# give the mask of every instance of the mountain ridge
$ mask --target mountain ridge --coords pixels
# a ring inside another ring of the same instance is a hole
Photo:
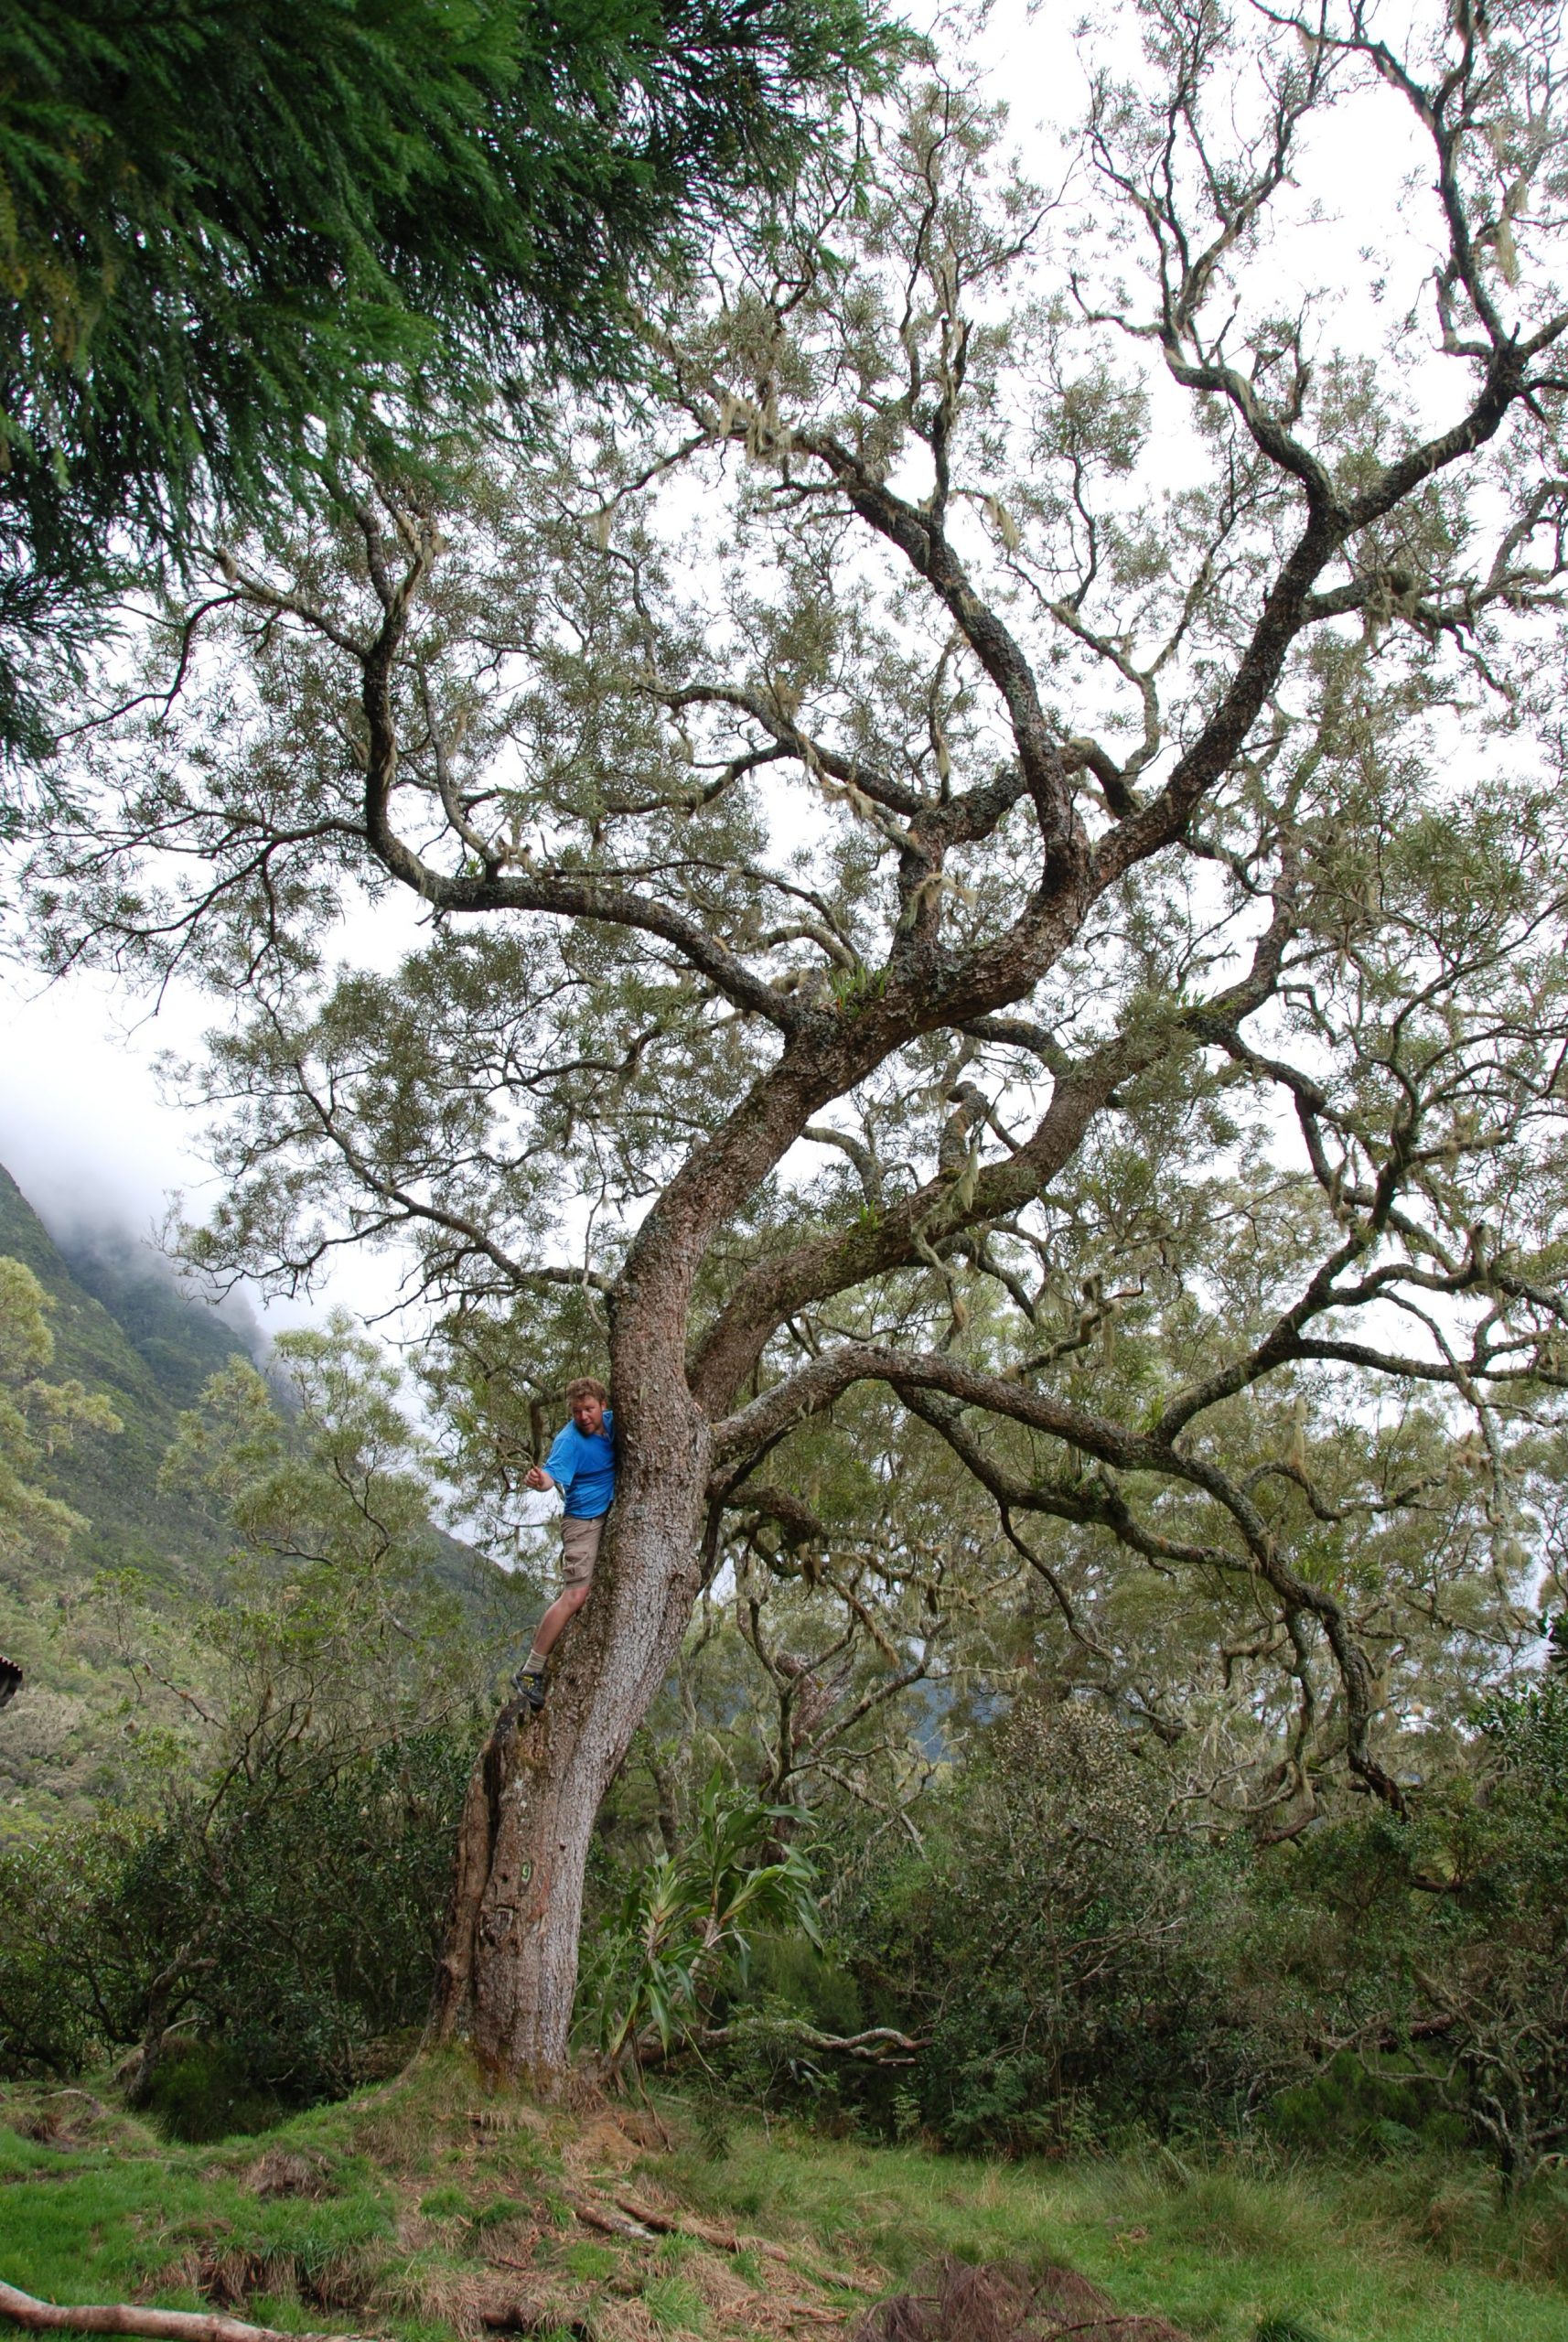
[[[165,1584],[178,1577],[186,1563],[216,1563],[225,1546],[212,1523],[188,1505],[158,1494],[157,1474],[183,1408],[192,1404],[201,1382],[235,1355],[251,1356],[246,1343],[228,1327],[216,1340],[210,1327],[218,1314],[171,1285],[164,1306],[146,1311],[147,1339],[171,1355],[178,1348],[173,1329],[178,1326],[188,1339],[187,1361],[174,1375],[143,1352],[117,1315],[81,1279],[10,1173],[0,1165],[0,1252],[19,1260],[33,1272],[48,1298],[48,1324],[55,1343],[52,1380],[74,1379],[108,1396],[124,1423],[119,1434],[88,1434],[48,1460],[44,1485],[84,1517],[88,1526],[72,1541],[72,1570],[134,1566]],[[121,1280],[127,1296],[157,1283],[156,1271]]]
[[[0,1716],[0,1834],[113,1794],[123,1776],[122,1733],[134,1729],[110,1597],[102,1598],[93,1584],[124,1569],[137,1572],[160,1606],[213,1598],[232,1542],[222,1522],[158,1488],[158,1473],[183,1412],[196,1403],[206,1380],[237,1355],[266,1368],[262,1327],[246,1327],[180,1285],[145,1245],[106,1224],[55,1237],[10,1173],[0,1165],[0,1253],[22,1261],[44,1288],[55,1352],[46,1380],[76,1381],[108,1397],[124,1426],[118,1434],[89,1432],[46,1460],[41,1482],[84,1520],[63,1560],[0,1562],[0,1645],[25,1671],[26,1685]],[[529,1598],[530,1580],[513,1576],[432,1521],[433,1567],[475,1619],[489,1620],[498,1599],[509,1614]]]

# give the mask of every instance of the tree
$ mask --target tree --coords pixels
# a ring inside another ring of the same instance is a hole
[[[165,2057],[199,2038],[234,2058],[249,2089],[293,2097],[348,2087],[367,2037],[423,2020],[467,1743],[493,1677],[493,1661],[456,1595],[435,1575],[428,1454],[398,1406],[399,1376],[373,1346],[335,1314],[325,1327],[281,1335],[274,1360],[290,1402],[286,1416],[255,1368],[237,1360],[210,1380],[168,1452],[163,1482],[209,1506],[234,1532],[235,1550],[214,1597],[170,1615],[126,1573],[106,1585],[134,1696],[128,1736],[139,1762],[123,1803],[16,1855],[6,1877],[16,1924],[0,1981],[0,2057],[66,2065],[90,2043],[134,2047],[125,2078],[136,2096],[155,2091]]]
[[[123,1427],[106,1397],[88,1393],[77,1380],[57,1384],[46,1379],[55,1348],[45,1314],[54,1305],[30,1270],[19,1261],[0,1254],[0,1565],[20,1553],[63,1554],[72,1533],[83,1525],[80,1516],[39,1485],[38,1475],[47,1457],[83,1430],[115,1433]]]
[[[80,829],[40,864],[38,913],[57,964],[91,951],[153,973],[194,967],[250,1007],[212,1063],[231,1193],[195,1250],[212,1270],[306,1279],[341,1243],[404,1240],[472,1402],[522,1455],[567,1370],[608,1356],[621,1476],[599,1581],[539,1724],[503,1714],[470,1791],[446,1985],[490,2066],[549,2078],[564,2061],[592,1817],[679,1645],[731,1508],[811,1519],[812,1440],[839,1408],[841,1465],[896,1517],[889,1456],[856,1408],[900,1410],[1051,1585],[1051,1538],[1208,1590],[1292,1698],[1273,1800],[1299,1815],[1333,1767],[1395,1808],[1408,1792],[1380,1750],[1381,1565],[1413,1514],[1522,1585],[1529,1442],[1563,1390],[1561,1072],[1566,1018],[1548,665],[1563,564],[1557,231],[1530,208],[1563,157],[1551,26],[1534,14],[1426,16],[1397,54],[1357,11],[1295,21],[1154,0],[1137,77],[1100,70],[1079,151],[1083,197],[1049,203],[997,162],[993,122],[961,87],[922,88],[850,180],[830,158],[655,326],[666,376],[659,412],[564,411],[556,458],[480,474],[446,511],[407,479],[369,478],[336,531],[231,561],[182,706],[99,750]],[[1415,145],[1420,225],[1440,257],[1397,280],[1415,322],[1380,349],[1342,299],[1283,312],[1268,227],[1316,170],[1316,124],[1338,102]],[[329,970],[323,924],[362,888],[383,920],[400,895],[431,921],[394,968]],[[918,1585],[918,1553],[894,1539],[886,1565]]]
[[[434,11],[424,0],[188,0],[155,11],[127,0],[70,0],[44,13],[11,7],[0,24],[0,295],[4,301],[0,512],[0,746],[38,746],[42,664],[84,649],[128,547],[177,543],[212,500],[252,513],[338,451],[386,431],[389,401],[572,370],[628,365],[627,286],[655,255],[789,166],[817,107],[875,65],[884,35],[850,0],[660,0],[546,9],[499,0]]]

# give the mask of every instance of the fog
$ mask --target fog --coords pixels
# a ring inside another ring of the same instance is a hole
[[[147,1273],[176,1275],[160,1244],[170,1214],[202,1219],[222,1190],[203,1152],[204,1116],[179,1102],[175,1083],[159,1076],[159,1059],[198,1057],[214,1006],[188,987],[166,989],[156,1013],[110,977],[81,972],[52,985],[15,973],[0,986],[0,1159],[62,1249],[87,1245],[97,1253],[141,1246]],[[224,1316],[244,1339],[317,1321],[333,1305],[369,1316],[383,1314],[394,1299],[395,1266],[387,1255],[359,1254],[338,1261],[315,1295],[293,1300],[269,1299],[242,1287],[224,1305]]]

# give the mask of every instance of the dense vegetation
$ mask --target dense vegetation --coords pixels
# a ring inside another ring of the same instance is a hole
[[[764,1673],[754,1641],[710,1612],[599,1819],[579,2037],[623,2078],[696,2046],[744,2095],[893,2140],[918,2132],[950,2147],[1054,2152],[1092,2143],[1251,2138],[1390,2153],[1477,2148],[1515,2186],[1554,2160],[1568,2129],[1568,1675],[1479,1701],[1404,1817],[1351,1799],[1276,1842],[1204,1796],[1184,1748],[1036,1681],[934,1717],[910,1685],[893,1718],[900,1763],[926,1760],[925,1787],[868,1826],[867,1799],[886,1795],[889,1715],[840,1735],[834,1780],[791,1778],[795,1804],[769,1797],[779,1766],[757,1732]],[[65,2076],[115,2057],[130,2094],[188,2136],[251,2123],[346,2089],[413,2044],[428,2016],[458,1815],[488,1687],[532,1590],[487,1618],[447,1591],[433,1568],[428,1466],[375,1349],[342,1325],[279,1344],[287,1413],[252,1367],[233,1361],[180,1421],[161,1485],[217,1508],[232,1545],[208,1600],[171,1616],[120,1572],[97,1595],[137,1693],[138,1753],[108,1803],[0,1853],[0,2049],[11,2072]],[[808,1590],[792,1627],[829,1624],[832,1596]],[[866,2058],[843,2049],[879,2034]]]
[[[30,1676],[0,1724],[16,1792],[0,1841],[0,2068],[18,2108],[81,2090],[137,2161],[151,2124],[191,2151],[259,2130],[372,2143],[339,2243],[288,2263],[302,2298],[634,2342],[724,2308],[644,2268],[596,2267],[640,2313],[464,2292],[492,2228],[525,2272],[565,2218],[523,2150],[489,2196],[469,2062],[532,2140],[555,2105],[682,2092],[716,2166],[749,2112],[906,2170],[936,2155],[1164,2173],[1219,2242],[1247,2188],[1312,2155],[1321,2186],[1456,2192],[1468,2244],[1559,2282],[1568,2237],[1568,933],[1561,702],[1568,644],[1568,125],[1551,12],[1417,7],[1393,45],[1356,1],[1307,21],[1157,0],[1087,31],[1088,101],[1047,194],[951,59],[869,85],[814,142],[779,75],[803,59],[805,104],[867,49],[861,15],[769,4],[737,13],[613,12],[539,86],[492,48],[517,12],[442,16],[446,65],[390,214],[358,116],[321,221],[331,315],[300,347],[344,374],[340,410],[284,377],[279,413],[310,413],[307,483],[256,443],[195,437],[187,484],[144,446],[111,360],[189,222],[130,210],[140,252],[72,380],[130,433],[102,510],[181,550],[115,713],[86,725],[18,866],[36,957],[205,988],[224,1021],[195,1070],[224,1185],[187,1263],[298,1295],[349,1246],[396,1252],[403,1364],[339,1312],[259,1353],[100,1243],[66,1259],[0,1182],[0,1619]],[[438,1516],[509,1544],[571,1376],[612,1383],[619,1484],[592,1595],[532,1700],[501,1689],[537,1612],[532,1576],[465,1569]],[[479,259],[514,132],[543,139],[523,258],[465,312],[442,237]],[[299,289],[242,171],[235,221],[192,214],[224,301]],[[1344,222],[1326,139],[1377,125],[1410,169],[1407,214]],[[716,186],[738,85],[698,69],[735,24],[768,55],[734,203]],[[267,2254],[197,2243],[137,2282],[252,2299]],[[456,169],[447,218],[423,211],[474,67],[489,93],[483,186]],[[950,2342],[951,2265],[875,2329],[889,2342]],[[1193,2315],[1280,2342],[1305,2330],[1259,2292]],[[46,1698],[78,1698],[67,1763],[26,1746]],[[426,2125],[416,2197],[375,2089]],[[513,343],[539,361],[524,433],[500,370]],[[235,532],[204,549],[180,515],[230,498]],[[1282,316],[1278,239],[1318,280]],[[48,492],[98,494],[62,441]]]

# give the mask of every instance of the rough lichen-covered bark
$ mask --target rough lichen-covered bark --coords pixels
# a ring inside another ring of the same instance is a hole
[[[677,1391],[629,1408],[613,1513],[589,1605],[562,1650],[546,1707],[537,1717],[509,1703],[478,1758],[465,1806],[435,2021],[438,2038],[467,2027],[482,2065],[494,2074],[551,2089],[567,2068],[585,1869],[594,1819],[639,1724],[675,1655],[695,1597],[707,1474],[706,1432],[686,1399],[682,1376]]]

